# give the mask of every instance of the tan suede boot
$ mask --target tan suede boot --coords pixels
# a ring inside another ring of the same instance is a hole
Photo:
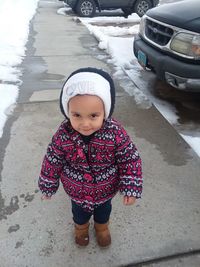
[[[110,245],[111,243],[111,237],[110,232],[108,228],[108,224],[109,224],[108,222],[104,224],[100,224],[95,222],[94,225],[95,230],[96,234],[96,237],[98,245],[102,247],[106,247]]]
[[[87,246],[89,242],[89,221],[88,223],[81,225],[75,224],[75,240],[76,244],[80,245],[81,246]]]

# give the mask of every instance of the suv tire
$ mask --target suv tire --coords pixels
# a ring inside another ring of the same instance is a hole
[[[137,0],[134,6],[134,12],[138,14],[141,18],[147,11],[147,10],[153,7],[152,2],[149,0]]]
[[[93,17],[95,15],[96,11],[96,4],[94,0],[79,0],[76,6],[76,13],[81,17]]]

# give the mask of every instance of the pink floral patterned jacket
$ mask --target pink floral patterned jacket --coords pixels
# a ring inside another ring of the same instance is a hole
[[[77,204],[82,206],[87,211],[92,212],[95,207],[102,204],[113,197],[119,191],[124,195],[140,198],[142,191],[142,182],[141,160],[138,151],[125,130],[116,120],[109,118],[104,123],[100,130],[95,133],[88,144],[84,142],[80,134],[72,128],[69,121],[64,121],[59,128],[53,137],[51,142],[48,147],[47,152],[44,158],[38,184],[42,193],[48,196],[55,194],[59,186],[61,180],[65,191]]]

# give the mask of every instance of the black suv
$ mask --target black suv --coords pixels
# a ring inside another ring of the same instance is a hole
[[[72,9],[75,12],[80,16],[83,17],[91,17],[95,16],[96,8],[98,8],[99,12],[106,9],[116,9],[121,8],[127,17],[127,15],[129,15],[134,12],[138,14],[139,16],[143,16],[146,12],[149,9],[156,6],[158,4],[159,0],[64,0],[64,2],[68,4]]]
[[[174,87],[183,90],[200,92],[200,0],[185,0],[183,1],[162,5],[148,11],[141,20],[140,31],[134,41],[134,53],[137,58],[139,63],[146,69],[150,69],[157,74],[158,79],[165,81]]]

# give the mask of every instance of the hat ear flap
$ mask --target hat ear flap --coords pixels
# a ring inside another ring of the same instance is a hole
[[[69,119],[66,114],[63,107],[62,100],[64,87],[68,79],[67,79],[64,84],[61,91],[59,100],[61,113],[62,113],[67,120],[69,120]]]

